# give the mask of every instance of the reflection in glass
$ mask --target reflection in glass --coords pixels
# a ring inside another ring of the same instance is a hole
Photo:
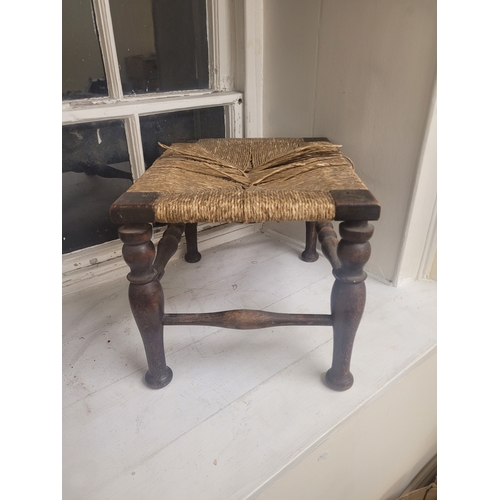
[[[149,168],[152,164],[164,151],[162,147],[158,145],[158,142],[169,145],[175,142],[185,142],[205,138],[225,138],[225,130],[224,107],[204,108],[186,111],[166,113],[155,115],[144,116],[140,117],[140,124],[144,156],[146,168]]]
[[[63,100],[93,97],[102,97],[108,95],[102,58],[98,41],[93,9],[91,0],[62,0],[62,96]]]
[[[127,147],[124,124],[119,120],[99,122],[62,126],[63,155],[62,160],[63,171],[62,178],[62,211],[63,253],[65,253],[117,239],[117,225],[109,220],[109,209],[112,203],[133,184]]]
[[[157,92],[209,88],[208,68],[208,53],[205,0],[110,0],[110,6],[123,90],[124,94]]]

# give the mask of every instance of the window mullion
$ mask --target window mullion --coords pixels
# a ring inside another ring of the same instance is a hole
[[[225,117],[226,137],[231,138],[243,138],[243,104],[241,98],[236,101],[230,105],[225,106]]]
[[[103,59],[109,96],[116,99],[121,99],[123,94],[119,70],[118,58],[115,44],[109,0],[94,0],[94,7],[99,37]]]
[[[129,153],[129,159],[131,166],[131,170],[134,181],[136,181],[145,171],[145,167],[142,143],[140,127],[140,122],[138,113],[125,118],[125,128]]]
[[[232,28],[233,24],[234,8],[230,0],[207,0],[207,30],[208,36],[210,88],[219,91],[226,91],[234,89],[234,75],[233,66],[235,57],[232,39]]]
[[[263,118],[262,114],[263,106],[263,73],[264,59],[262,42],[264,34],[264,0],[244,0],[244,11],[245,67],[244,87],[245,97],[245,136],[258,138],[263,136]]]

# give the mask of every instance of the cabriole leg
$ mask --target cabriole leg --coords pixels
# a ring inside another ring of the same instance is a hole
[[[163,332],[164,299],[163,290],[157,278],[158,273],[152,266],[155,256],[155,247],[151,240],[152,228],[149,224],[132,224],[120,227],[118,231],[120,239],[124,243],[123,250],[123,257],[131,271],[127,277],[130,283],[129,288],[129,297],[130,305],[144,344],[148,365],[148,369],[145,379],[146,383],[150,388],[159,389],[169,384],[172,379],[172,370],[166,365],[164,349]]]
[[[337,251],[340,267],[334,270],[335,282],[332,289],[331,302],[333,320],[334,344],[332,366],[326,374],[326,381],[331,388],[340,391],[348,390],[353,384],[353,377],[350,371],[350,364],[354,339],[364,310],[366,295],[364,264],[368,261],[371,249],[368,241],[373,233],[373,226],[367,222],[347,221],[340,224],[339,228],[341,239],[338,245]]]

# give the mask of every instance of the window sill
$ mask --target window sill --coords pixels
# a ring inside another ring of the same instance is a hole
[[[272,328],[247,332],[201,327],[165,328],[167,361],[175,373],[171,385],[157,392],[144,387],[145,359],[141,341],[128,306],[126,279],[122,269],[121,279],[96,284],[64,297],[63,339],[64,380],[63,409],[63,465],[64,495],[122,500],[169,494],[173,498],[248,498],[266,483],[319,446],[325,438],[393,387],[436,351],[436,282],[422,281],[398,288],[367,279],[367,306],[355,342],[352,364],[355,384],[348,392],[333,392],[320,381],[331,360],[332,338],[330,327]],[[237,308],[258,308],[282,312],[327,312],[332,281],[330,264],[323,257],[311,265],[298,260],[296,250],[264,233],[257,232],[241,241],[233,241],[204,252],[201,262],[190,265],[179,259],[170,266],[163,281],[167,307],[173,312],[195,312]],[[362,447],[353,435],[353,446]]]

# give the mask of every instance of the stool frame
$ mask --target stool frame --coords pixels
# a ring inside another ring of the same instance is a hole
[[[330,314],[288,314],[244,309],[207,313],[173,314],[164,312],[164,296],[160,281],[164,274],[166,264],[175,253],[184,233],[186,240],[185,261],[193,263],[202,259],[197,247],[197,223],[168,224],[156,248],[152,240],[152,223],[138,221],[151,213],[144,202],[138,207],[136,195],[129,198],[123,196],[110,208],[114,221],[128,218],[130,222],[121,226],[118,231],[123,247],[123,257],[130,269],[128,276],[130,305],[144,344],[148,365],[145,381],[149,388],[158,389],[167,386],[172,379],[173,374],[165,359],[163,330],[165,326],[198,325],[221,327],[235,329],[258,329],[267,327],[301,325],[308,326],[319,325],[333,327],[334,343],[332,365],[326,373],[326,382],[333,390],[342,391],[349,389],[353,384],[353,374],[349,371],[354,340],[364,309],[366,298],[365,280],[367,275],[363,268],[370,256],[371,249],[369,241],[375,228],[367,221],[379,219],[380,206],[368,190],[347,192],[336,191],[331,193],[336,205],[336,220],[341,220],[339,227],[340,239],[329,221],[306,221],[306,239],[305,248],[300,257],[308,263],[318,260],[316,245],[320,241],[322,252],[331,264],[335,279],[331,293]]]

